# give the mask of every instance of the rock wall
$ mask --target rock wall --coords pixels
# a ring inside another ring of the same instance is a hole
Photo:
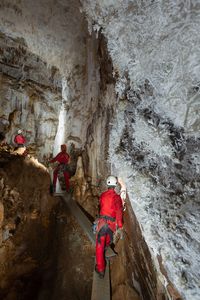
[[[0,77],[0,101],[1,105],[0,114],[1,129],[6,135],[6,142],[13,146],[13,139],[18,129],[22,129],[27,139],[27,144],[32,150],[35,155],[42,159],[44,154],[52,152],[52,146],[54,142],[58,124],[58,116],[60,109],[62,100],[61,89],[61,77],[56,67],[48,68],[46,63],[42,61],[39,57],[29,52],[26,46],[23,45],[20,40],[15,40],[4,35],[0,36],[0,68],[1,72]]]
[[[171,279],[184,299],[199,299],[200,292],[199,279],[199,239],[197,234],[199,225],[199,163],[199,77],[200,73],[199,64],[199,18],[200,12],[198,3],[194,1],[96,1],[84,0],[82,3],[92,29],[104,34],[108,41],[108,49],[112,59],[115,77],[117,82],[115,89],[118,96],[119,104],[110,139],[110,160],[113,172],[123,178],[127,184],[130,201],[138,219],[145,239],[152,254],[158,273],[165,273],[165,277],[161,276],[164,285],[167,286]],[[157,257],[161,257],[163,267],[161,272]]]
[[[67,208],[64,202],[58,197],[51,197],[49,191],[50,179],[47,169],[35,159],[12,154],[7,151],[0,150],[0,243],[0,260],[1,264],[0,273],[0,298],[5,300],[48,299],[77,299],[89,299],[91,294],[93,267],[94,262],[93,255],[94,253],[92,245]]]
[[[14,123],[7,136],[10,143],[14,131],[21,125],[31,132],[28,137],[29,141],[36,150],[39,160],[51,153],[56,154],[60,149],[60,143],[67,143],[69,147],[73,143],[78,148],[84,150],[84,167],[96,185],[97,178],[102,176],[106,167],[105,159],[107,155],[106,141],[108,141],[108,125],[115,109],[115,92],[113,86],[112,65],[106,53],[105,43],[102,37],[98,38],[94,33],[89,34],[85,15],[80,12],[80,1],[49,1],[45,0],[39,1],[14,1],[6,0],[1,3],[0,10],[0,25],[2,50],[1,54],[2,60],[2,74],[12,76],[17,80],[9,88],[4,78],[2,84],[4,86],[2,96],[3,110],[1,114],[2,122],[6,122],[9,127],[10,117],[15,119]],[[11,90],[7,102],[5,92],[9,89]],[[13,90],[13,85],[19,86],[20,94],[18,88]],[[38,83],[44,84],[42,88]],[[96,157],[102,157],[98,161]],[[17,95],[16,99],[13,94]]]
[[[54,199],[49,195],[49,176],[45,168],[34,159],[27,159],[1,151],[0,156],[0,190],[1,198],[0,205],[1,209],[0,213],[1,217],[0,232],[0,259],[1,263],[0,274],[0,299],[16,299],[20,296],[21,299],[36,299],[38,291],[41,285],[45,268],[48,264],[49,254],[49,248],[51,244],[51,232],[52,220],[51,215],[56,203]]]
[[[33,2],[32,0],[24,0],[20,1],[16,0],[2,0],[0,6],[0,31],[7,35],[20,40],[21,42],[26,44],[31,53],[34,53],[49,65],[58,67],[62,74],[67,74],[74,70],[76,65],[81,65],[85,57],[85,46],[87,35],[87,23],[83,14],[81,14],[79,9],[80,5],[79,0],[37,0]]]

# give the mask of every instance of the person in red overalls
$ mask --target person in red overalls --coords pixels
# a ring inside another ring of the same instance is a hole
[[[28,154],[28,153],[26,149],[26,146],[25,145],[27,141],[26,140],[26,139],[22,133],[22,130],[19,129],[17,132],[17,134],[14,138],[14,141],[13,141],[16,146],[14,149],[14,151],[15,151],[19,154],[24,156],[25,158]]]
[[[18,130],[17,134],[14,138],[14,141],[18,148],[23,147],[25,147],[26,140],[24,136],[22,134],[22,130]]]
[[[106,263],[105,262],[105,248],[109,246],[112,242],[113,238],[113,234],[118,228],[122,230],[123,224],[123,207],[122,198],[116,193],[115,188],[119,182],[115,176],[109,176],[107,179],[108,190],[102,193],[100,197],[100,213],[98,221],[97,229],[96,244],[96,261],[95,270],[98,274],[100,278],[104,277]]]
[[[67,165],[69,162],[70,157],[68,153],[67,152],[67,147],[64,143],[62,146],[61,144],[61,152],[59,152],[56,156],[56,157],[51,160],[50,159],[50,163],[57,162],[59,162],[59,164],[55,169],[53,173],[53,187],[54,193],[56,190],[56,184],[59,171],[63,172],[65,180],[66,190],[67,191],[69,191],[70,186],[69,181],[69,174],[67,170]]]

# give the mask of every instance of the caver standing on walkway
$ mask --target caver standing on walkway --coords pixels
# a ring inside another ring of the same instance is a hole
[[[56,157],[51,160],[50,159],[50,163],[58,162],[59,164],[55,169],[53,172],[53,189],[54,193],[56,190],[56,184],[59,171],[63,173],[65,179],[66,191],[69,191],[70,186],[69,181],[69,174],[67,170],[67,166],[69,162],[70,158],[69,154],[67,152],[67,147],[64,143],[62,146],[61,144],[61,152],[59,152],[56,156]]]
[[[109,176],[106,181],[108,188],[108,190],[102,193],[100,197],[100,201],[99,204],[100,208],[100,212],[97,225],[96,246],[96,261],[95,270],[99,275],[100,278],[103,278],[104,276],[106,264],[105,259],[105,248],[111,244],[113,240],[113,235],[117,229],[122,229],[123,225],[123,202],[121,196],[116,193],[115,188],[118,183],[118,179],[114,176]]]

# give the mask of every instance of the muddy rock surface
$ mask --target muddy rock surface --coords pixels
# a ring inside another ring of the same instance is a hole
[[[0,207],[0,259],[1,263],[0,274],[0,299],[4,300],[31,299],[59,299],[66,299],[66,295],[68,295],[67,299],[79,299],[80,295],[83,295],[83,299],[87,299],[91,292],[91,285],[93,266],[92,249],[90,244],[86,237],[76,222],[67,210],[66,206],[62,203],[60,198],[52,197],[49,192],[50,177],[45,167],[32,157],[26,157],[8,152],[1,151],[0,156],[0,192],[1,196]]]

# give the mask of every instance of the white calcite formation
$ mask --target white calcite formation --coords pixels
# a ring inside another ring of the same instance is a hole
[[[200,106],[200,88],[199,84],[200,70],[199,56],[200,40],[199,36],[200,24],[200,7],[198,1],[134,1],[124,0],[97,1],[83,0],[82,3],[89,20],[89,26],[102,31],[108,42],[108,49],[112,59],[114,69],[113,74],[117,79],[116,89],[119,103],[118,110],[110,138],[110,160],[113,172],[123,178],[127,184],[130,201],[140,223],[144,237],[150,249],[158,270],[157,256],[161,256],[164,267],[167,271],[168,276],[181,294],[184,299],[200,299],[200,273],[199,269],[200,261],[199,255],[200,243],[199,229],[200,225],[199,217],[200,213],[199,198],[200,177],[199,173],[200,161],[200,126],[199,110]],[[163,278],[163,283],[167,286],[167,279]]]

